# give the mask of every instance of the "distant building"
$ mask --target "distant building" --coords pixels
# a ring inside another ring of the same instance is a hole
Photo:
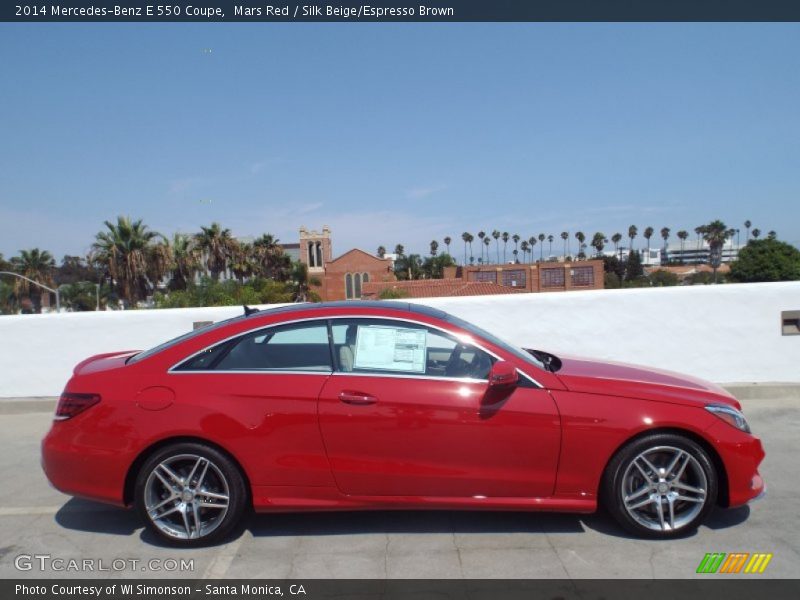
[[[361,299],[364,284],[371,282],[390,282],[396,280],[393,270],[393,261],[388,258],[380,258],[358,249],[353,249],[334,259],[332,253],[331,230],[326,226],[319,232],[302,227],[300,231],[300,240],[299,244],[300,260],[308,266],[309,276],[318,279],[320,283],[316,291],[324,301],[355,299]]]
[[[684,243],[684,248],[669,246],[666,251],[661,250],[662,258],[662,264],[669,263],[681,262],[685,264],[692,264],[709,263],[710,259],[710,247],[703,241],[699,243],[688,241]],[[721,262],[725,264],[735,261],[738,257],[739,250],[743,247],[730,241],[724,245],[722,249]]]
[[[560,291],[595,289],[604,289],[604,272],[602,259],[570,262],[552,262],[485,265],[455,266],[445,268],[443,280],[429,280],[399,281],[390,283],[382,282],[372,282],[364,286],[363,295],[367,298],[377,298],[385,290],[390,290],[403,297],[419,298],[424,297],[459,296]]]

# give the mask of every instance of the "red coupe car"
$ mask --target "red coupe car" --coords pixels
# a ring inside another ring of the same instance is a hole
[[[757,468],[764,456],[760,440],[752,434],[735,398],[713,384],[674,373],[566,357],[515,347],[452,315],[420,305],[389,302],[346,302],[296,305],[246,314],[187,334],[145,352],[126,351],[95,356],[78,364],[60,399],[53,424],[42,445],[44,471],[55,487],[68,494],[135,508],[155,534],[181,545],[211,543],[229,535],[247,512],[425,508],[594,512],[601,502],[625,529],[643,536],[667,538],[693,530],[715,505],[739,506],[755,498],[765,489]]]

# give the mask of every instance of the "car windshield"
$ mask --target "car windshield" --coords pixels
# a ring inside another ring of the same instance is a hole
[[[211,325],[199,328],[188,332],[140,353],[134,355],[127,360],[127,363],[130,364],[138,362],[184,341],[191,339],[196,336],[240,320],[247,318],[246,314],[217,322]]]
[[[541,369],[547,370],[544,363],[526,351],[501,339],[493,334],[484,330],[477,326],[452,315],[448,314],[447,320],[474,335],[487,341],[520,359]]]

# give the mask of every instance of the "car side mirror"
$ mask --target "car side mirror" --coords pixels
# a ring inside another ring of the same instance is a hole
[[[497,360],[492,366],[489,373],[489,388],[500,387],[506,387],[515,386],[518,382],[518,373],[516,369],[511,363],[501,360]]]

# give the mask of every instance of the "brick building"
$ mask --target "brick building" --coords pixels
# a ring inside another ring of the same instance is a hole
[[[303,226],[300,230],[300,260],[308,266],[309,276],[318,279],[321,284],[316,290],[323,301],[354,299],[361,299],[364,284],[371,282],[391,282],[396,281],[391,260],[387,258],[382,259],[359,249],[353,249],[334,259],[332,253],[331,232],[328,227],[323,227],[322,231],[307,230]]]
[[[584,289],[603,289],[604,285],[603,261],[599,260],[564,262],[544,262],[533,264],[515,264],[456,266],[445,268],[443,280],[396,281],[391,283],[371,282],[363,286],[362,295],[367,298],[378,298],[384,290],[389,289],[403,297],[418,298],[429,297],[481,295],[534,292],[566,291]]]
[[[299,233],[299,260],[308,266],[309,276],[318,279],[321,284],[316,291],[324,301],[370,298],[379,298],[383,290],[390,289],[405,297],[465,296],[603,288],[603,260],[567,262],[544,262],[532,264],[473,265],[446,268],[442,280],[396,281],[392,258],[380,258],[359,249],[353,249],[333,259],[331,229],[324,227],[320,232],[302,227]]]

